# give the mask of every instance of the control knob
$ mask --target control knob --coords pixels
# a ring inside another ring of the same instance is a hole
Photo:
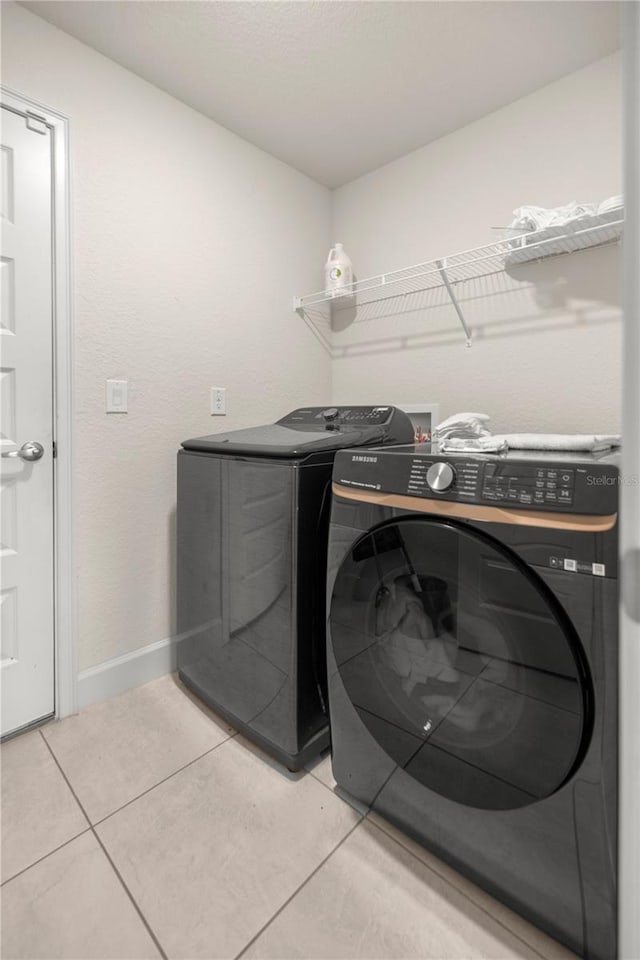
[[[336,420],[339,415],[339,409],[335,407],[330,407],[322,411],[322,416],[324,420],[328,423]]]
[[[325,422],[325,429],[328,431],[335,431],[340,429],[339,421],[337,422],[340,412],[339,408],[335,407],[331,407],[323,410],[322,412],[322,416]]]
[[[431,490],[438,492],[443,492],[451,487],[455,479],[455,471],[447,462],[436,462],[431,465],[426,475],[427,482]]]

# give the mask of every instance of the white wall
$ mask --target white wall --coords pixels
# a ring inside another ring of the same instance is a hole
[[[537,284],[494,278],[469,288],[463,302],[477,337],[473,348],[466,351],[454,313],[442,293],[398,303],[334,316],[333,344],[339,353],[332,365],[322,337],[290,310],[291,295],[320,288],[322,264],[331,239],[344,241],[360,278],[494,240],[490,227],[508,222],[512,208],[522,203],[557,204],[573,199],[598,199],[621,191],[620,77],[617,55],[599,62],[331,193],[13,3],[2,3],[3,84],[71,117],[75,240],[77,558],[79,614],[79,665],[82,670],[164,638],[174,633],[175,452],[182,438],[274,419],[299,403],[324,402],[332,385],[334,401],[414,402],[440,400],[442,413],[479,407],[492,415],[496,429],[611,430],[619,428],[620,324],[619,257],[616,247],[528,268]],[[104,380],[112,376],[130,381],[130,413],[124,417],[104,415]],[[208,387],[226,385],[229,415],[224,421],[208,415]]]
[[[291,311],[291,298],[297,291],[319,287],[323,260],[329,245],[330,192],[13,3],[2,3],[2,84],[71,117],[73,174],[76,433],[77,549],[80,670],[164,638],[174,633],[175,454],[182,438],[273,420],[301,403],[323,403],[330,397],[330,357],[311,330]],[[105,379],[129,379],[129,415],[104,415]],[[228,417],[213,419],[208,412],[208,387],[226,385]]]
[[[494,430],[512,430],[608,432],[620,429],[621,318],[620,250],[615,246],[519,269],[517,281],[497,276],[471,284],[459,294],[476,338],[471,350],[465,348],[461,329],[444,291],[334,313],[333,401],[375,400],[393,403],[439,400],[445,416],[457,410],[481,410],[491,414]],[[359,279],[453,253],[503,237],[489,228],[510,223],[512,209],[524,204],[555,206],[575,199],[597,201],[622,192],[620,57],[614,54],[341,188],[334,192],[333,239],[343,242]],[[429,91],[425,91],[425,111],[429,110]]]

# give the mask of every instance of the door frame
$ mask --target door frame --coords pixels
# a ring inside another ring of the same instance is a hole
[[[73,355],[74,351],[72,285],[71,187],[69,138],[69,117],[0,84],[0,104],[21,115],[31,115],[50,129],[52,144],[52,259],[53,345],[53,431],[55,447],[54,475],[54,708],[56,717],[61,718],[77,712],[77,628],[74,553],[74,422]]]
[[[624,4],[623,44],[624,164],[625,223],[623,281],[624,289],[622,455],[623,482],[620,491],[622,517],[620,553],[622,574],[620,618],[620,734],[619,757],[620,782],[619,803],[619,958],[627,960],[640,956],[640,913],[636,907],[640,886],[640,824],[637,816],[640,803],[640,725],[638,721],[638,692],[640,688],[640,601],[637,588],[640,575],[640,441],[638,435],[638,417],[640,413],[640,390],[637,372],[640,361],[640,332],[638,326],[638,310],[640,306],[640,279],[637,266],[640,249],[640,179],[637,172],[640,155],[640,11],[637,3]]]

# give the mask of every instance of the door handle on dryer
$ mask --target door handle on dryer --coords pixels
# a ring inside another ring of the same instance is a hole
[[[28,461],[38,461],[44,454],[44,449],[43,445],[36,441],[28,441],[23,444],[21,448],[17,450],[9,452],[4,452],[1,454],[2,458],[19,458]]]

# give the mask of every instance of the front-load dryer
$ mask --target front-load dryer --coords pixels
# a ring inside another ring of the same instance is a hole
[[[409,446],[386,450],[340,451],[335,459],[328,559],[328,676],[334,776],[339,786],[388,819],[487,890],[588,960],[613,960],[616,956],[616,860],[618,605],[617,554],[618,467],[616,455],[528,454],[443,456],[426,446]]]
[[[273,424],[186,440],[178,454],[177,507],[177,582],[178,670],[183,682],[234,726],[291,769],[297,769],[327,746],[329,737],[326,704],[325,619],[326,551],[329,519],[331,473],[336,450],[347,447],[409,442],[414,430],[406,414],[392,406],[300,407]]]

